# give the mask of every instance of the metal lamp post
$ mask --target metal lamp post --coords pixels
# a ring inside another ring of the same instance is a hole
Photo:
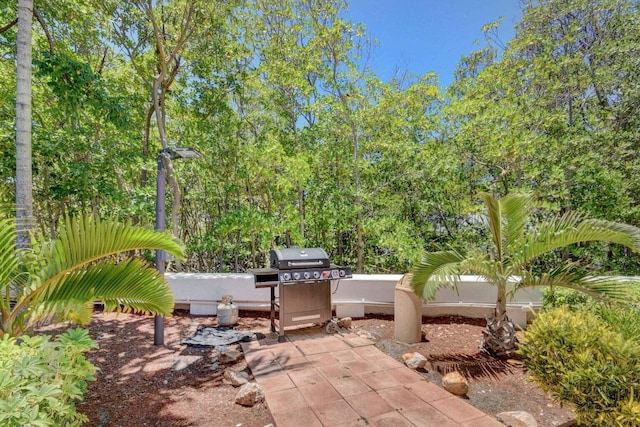
[[[164,167],[164,160],[168,159],[172,160],[184,158],[195,158],[202,157],[202,154],[192,148],[167,147],[160,151],[157,160],[157,183],[156,206],[156,231],[165,231],[165,198],[166,194],[165,187],[165,183],[166,171]],[[164,316],[156,315],[154,318],[154,345],[164,345]],[[156,250],[156,256],[155,261],[157,271],[164,276],[165,270],[165,252],[162,250]]]

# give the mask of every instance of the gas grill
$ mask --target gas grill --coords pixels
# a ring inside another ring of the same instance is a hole
[[[249,270],[254,274],[254,281],[256,288],[270,287],[271,299],[271,332],[278,330],[280,343],[285,340],[284,329],[288,327],[327,322],[332,319],[331,294],[330,285],[332,280],[336,280],[353,277],[351,269],[331,264],[325,251],[320,248],[285,248],[271,250],[270,257],[270,268]],[[278,319],[275,318],[276,308],[278,309]],[[279,295],[274,292],[277,286]]]

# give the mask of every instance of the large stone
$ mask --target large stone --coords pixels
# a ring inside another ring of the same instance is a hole
[[[407,353],[402,356],[406,366],[412,369],[424,369],[427,363],[427,359],[421,354],[417,352]]]
[[[497,420],[509,427],[538,427],[538,423],[532,415],[524,411],[512,411],[510,412],[503,412],[496,415]]]
[[[352,322],[352,318],[350,317],[345,317],[340,319],[339,318],[338,324],[339,326],[347,329],[351,328]]]
[[[467,394],[469,389],[468,383],[467,379],[463,375],[456,371],[447,374],[443,376],[442,381],[442,385],[444,389],[451,393],[459,396],[463,396]]]
[[[247,383],[248,383],[248,374],[245,372],[237,372],[230,369],[226,369],[223,375],[223,381],[225,384],[229,384],[235,387],[239,387]]]
[[[242,353],[240,351],[232,349],[226,346],[219,346],[215,348],[218,353],[218,358],[220,363],[223,364],[233,363],[237,361],[242,357]]]
[[[373,336],[367,331],[363,330],[359,330],[355,332],[359,337],[367,339],[373,339]]]
[[[251,407],[255,405],[264,401],[265,395],[263,387],[258,384],[253,382],[249,382],[241,387],[236,395],[235,403],[239,404],[243,406]]]

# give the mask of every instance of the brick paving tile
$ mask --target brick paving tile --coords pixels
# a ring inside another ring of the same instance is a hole
[[[270,350],[262,350],[258,351],[253,351],[249,353],[245,354],[245,360],[250,368],[254,369],[253,367],[262,365],[263,366],[270,364],[275,361],[273,354]]]
[[[349,346],[354,347],[360,347],[372,345],[374,343],[369,339],[364,338],[357,336],[359,337],[352,338],[348,338],[344,340]]]
[[[283,368],[279,365],[277,361],[274,360],[268,363],[264,361],[252,364],[253,363],[248,363],[249,368],[250,366],[251,371],[255,377],[277,374],[283,372]]]
[[[353,376],[352,372],[341,364],[337,363],[339,364],[320,366],[316,369],[326,378],[333,378],[348,377]]]
[[[424,405],[420,407],[412,407],[400,410],[399,412],[413,423],[416,427],[460,427],[460,424],[452,420],[434,408],[429,405]]]
[[[323,342],[317,342],[313,340],[308,340],[310,341],[297,342],[297,348],[306,356],[322,353],[327,353]]]
[[[311,407],[321,422],[326,426],[335,426],[340,424],[357,422],[361,418],[344,400],[338,400],[340,401],[327,402]]]
[[[361,418],[356,421],[339,424],[332,427],[377,427],[373,425],[372,425],[370,421],[363,418]]]
[[[297,370],[306,369],[310,366],[313,366],[311,362],[304,356],[289,358],[278,359],[279,365],[285,370]]]
[[[364,393],[345,397],[345,399],[357,413],[367,419],[389,412],[393,412],[393,408],[383,399],[376,393],[372,391]]]
[[[344,350],[332,353],[332,356],[338,361],[342,363],[346,362],[355,361],[360,361],[364,360],[360,355],[351,349],[347,349],[349,350]]]
[[[454,396],[442,388],[441,388],[432,383],[424,381],[420,381],[408,384],[404,384],[406,388],[423,400],[427,402],[431,402],[437,400],[448,398]]]
[[[275,358],[279,360],[289,358],[302,357],[303,355],[293,343],[289,342],[285,342],[273,347],[271,350]]]
[[[391,375],[401,384],[410,384],[419,381],[427,381],[423,375],[405,366],[403,367],[388,370],[387,372]]]
[[[266,346],[266,343],[262,340],[252,340],[254,341],[242,342],[240,343],[242,349],[245,354],[250,352],[253,351],[258,350]]]
[[[325,380],[325,379],[316,368],[309,368],[309,369],[294,371],[287,371],[290,377],[294,384],[298,387],[314,384]]]
[[[334,402],[342,399],[342,397],[327,380],[323,380],[320,382],[303,386],[299,386],[298,389],[308,403],[313,407],[326,402]]]
[[[303,408],[293,410],[286,412],[282,412],[274,414],[272,413],[273,418],[277,427],[323,427],[323,425],[311,408],[307,406]]]
[[[453,396],[452,397],[431,402],[429,403],[440,411],[446,414],[454,420],[460,423],[483,417],[486,414],[469,404],[463,401],[459,397]]]
[[[268,406],[272,416],[295,409],[304,408],[308,406],[308,404],[301,393],[296,387],[292,389],[289,389],[265,393]]]
[[[395,409],[408,408],[414,406],[424,405],[426,403],[401,385],[393,387],[378,391],[378,394],[385,400]]]
[[[295,388],[294,384],[286,373],[279,373],[274,375],[262,376],[257,378],[257,382],[264,388],[265,392],[277,391],[282,390],[288,389]]]
[[[344,397],[367,392],[372,390],[368,386],[357,377],[340,377],[338,378],[329,378],[328,380],[337,391]]]
[[[336,359],[332,357],[330,353],[319,353],[321,354],[316,354],[305,356],[307,360],[311,363],[312,366],[317,367],[329,365],[336,365],[339,363]]]
[[[338,351],[350,349],[351,347],[343,341],[338,339],[336,339],[332,341],[327,341],[325,344],[326,351],[329,352],[338,352]]]
[[[339,332],[338,335],[342,340],[348,340],[357,338],[361,338],[356,333],[352,332]]]
[[[359,378],[366,384],[370,387],[375,390],[379,390],[396,386],[400,385],[396,379],[386,371],[381,371],[377,372],[372,372],[359,375]]]
[[[362,359],[353,361],[343,362],[343,366],[350,372],[355,375],[359,375],[375,371],[374,368],[367,360]]]
[[[402,367],[406,367],[404,364],[387,355],[381,352],[378,356],[368,359],[371,363],[374,368],[378,371],[383,371]]]
[[[374,418],[370,420],[370,425],[373,427],[413,427],[415,424],[410,421],[401,414],[397,412],[390,412]]]
[[[383,354],[379,349],[372,345],[368,346],[365,346],[352,349],[358,354],[364,358],[368,360],[373,357],[377,357]]]
[[[342,341],[333,337],[329,337],[331,338],[317,339],[306,341],[296,343],[298,348],[304,355],[308,355],[322,353],[328,353],[340,351],[350,349],[349,345]]]
[[[504,427],[504,425],[495,419],[487,415],[486,416],[463,423],[462,424],[463,427]]]

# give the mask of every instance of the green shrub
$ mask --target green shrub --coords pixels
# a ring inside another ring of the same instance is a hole
[[[573,312],[564,307],[541,312],[523,335],[523,341],[518,352],[525,357],[525,363],[534,381],[545,391],[550,392],[556,400],[573,405],[579,422],[588,425],[615,426],[640,426],[640,343],[635,339],[626,339],[596,315],[588,311]]]
[[[94,375],[97,369],[84,357],[83,353],[97,346],[84,329],[69,329],[52,341],[50,336],[22,336],[19,340],[6,335],[0,339],[0,426],[80,426],[87,421],[86,416],[77,412],[74,402],[82,399],[87,389],[87,382],[95,380]]]
[[[622,335],[623,339],[628,340],[640,340],[640,309],[631,305],[620,306],[616,304],[611,305],[601,304],[596,307],[592,311],[614,330]]]
[[[542,291],[543,308],[548,309],[560,307],[564,306],[572,310],[581,309],[592,305],[596,302],[593,298],[584,293],[565,288],[553,287],[545,287]]]

